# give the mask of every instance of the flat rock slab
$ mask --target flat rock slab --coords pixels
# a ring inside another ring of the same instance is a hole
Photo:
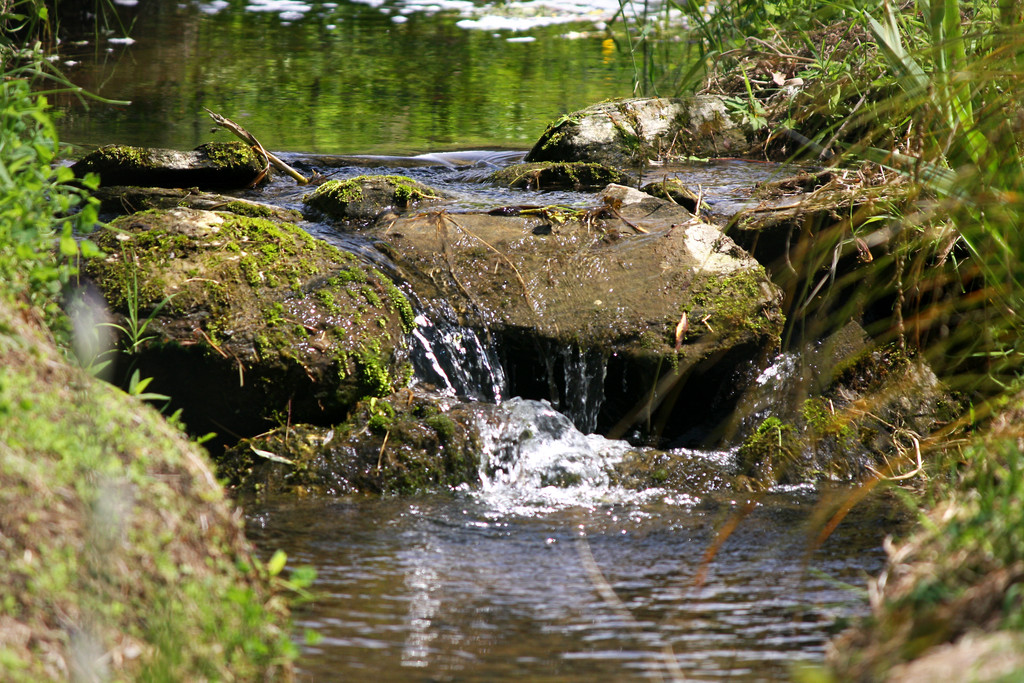
[[[603,206],[573,212],[545,210],[508,215],[427,213],[392,220],[375,227],[376,234],[423,298],[443,297],[468,323],[501,336],[507,346],[524,354],[509,363],[526,375],[530,366],[544,367],[546,353],[538,343],[592,350],[631,366],[627,373],[635,385],[622,400],[641,405],[654,380],[676,372],[676,380],[699,368],[706,375],[714,364],[718,380],[735,372],[737,364],[759,362],[777,345],[783,322],[779,309],[781,292],[768,281],[763,268],[716,227],[698,220],[682,207],[615,184],[602,195]],[[732,392],[732,387],[708,389],[715,395]]]
[[[266,163],[248,146],[240,142],[225,143],[207,143],[191,151],[186,151],[113,145],[102,147],[74,164],[71,168],[78,178],[90,173],[98,174],[102,185],[126,185],[144,187],[219,189],[243,188],[258,183]]]

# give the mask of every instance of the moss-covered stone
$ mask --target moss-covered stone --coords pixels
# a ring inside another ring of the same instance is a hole
[[[573,162],[535,162],[511,165],[500,169],[491,174],[490,179],[493,183],[512,188],[520,188],[538,190],[563,189],[579,190],[600,189],[611,183],[627,183],[630,179],[625,173],[597,163]]]
[[[306,205],[332,218],[348,220],[365,221],[374,219],[386,211],[406,209],[422,201],[443,199],[447,194],[402,175],[382,175],[378,176],[359,176],[345,180],[329,180],[302,199]]]
[[[294,419],[319,422],[340,418],[361,396],[389,394],[405,377],[397,352],[414,323],[411,306],[399,289],[378,270],[365,266],[353,255],[321,242],[293,224],[226,213],[178,209],[138,213],[117,220],[94,237],[108,257],[88,263],[87,271],[115,309],[128,320],[135,311],[140,321],[152,318],[146,334],[154,337],[141,346],[133,361],[154,377],[153,390],[172,396],[185,411],[185,422],[202,421],[201,433],[227,428],[235,434],[257,433],[266,427],[261,421],[278,411],[291,411]]]
[[[360,402],[347,420],[328,428],[301,425],[279,428],[229,449],[220,460],[220,475],[244,498],[270,498],[282,495],[337,495],[357,493],[408,493],[451,488],[467,483],[478,484],[479,433],[471,408],[460,404],[446,409],[430,398],[405,391],[384,399],[373,398]]]
[[[737,453],[737,469],[743,485],[755,490],[763,490],[778,484],[788,484],[805,480],[807,474],[801,466],[802,458],[802,448],[796,428],[774,417],[769,417],[762,422],[754,433],[742,444]]]
[[[253,184],[263,173],[266,164],[249,146],[239,142],[207,143],[190,152],[163,149],[134,147],[123,145],[109,145],[96,150],[73,165],[72,169],[79,178],[89,173],[99,174],[103,186],[121,185],[145,187],[186,188],[239,188]]]
[[[603,102],[562,117],[547,128],[526,157],[526,161],[594,162],[621,169],[635,169],[652,159],[672,156],[683,157],[741,156],[755,150],[735,124],[728,117],[723,98],[713,95],[702,95],[689,98],[637,98]]]

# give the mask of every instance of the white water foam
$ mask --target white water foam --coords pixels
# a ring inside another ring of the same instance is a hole
[[[654,488],[636,491],[612,484],[610,472],[633,448],[627,442],[610,440],[598,435],[585,435],[576,429],[569,419],[554,409],[548,402],[513,398],[481,416],[480,429],[483,453],[480,466],[481,488],[471,494],[494,509],[496,515],[541,516],[559,509],[662,500],[668,504],[690,506],[699,502],[696,496]]]

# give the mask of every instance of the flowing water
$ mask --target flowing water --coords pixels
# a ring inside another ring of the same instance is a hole
[[[844,495],[842,487],[779,489],[762,497],[706,566],[701,559],[746,501],[717,491],[626,490],[611,483],[608,472],[631,447],[590,433],[603,399],[605,357],[572,349],[553,349],[547,381],[565,388],[552,394],[556,405],[510,397],[500,355],[485,336],[459,327],[443,303],[419,303],[418,329],[408,340],[419,383],[446,395],[499,403],[484,428],[478,486],[420,497],[277,501],[247,510],[249,532],[262,554],[285,549],[290,564],[316,567],[315,599],[294,611],[302,681],[454,681],[785,680],[795,664],[821,662],[827,638],[846,620],[867,611],[863,577],[881,568],[883,535],[899,525],[891,506],[880,500],[860,506],[818,549],[808,553],[818,503]],[[520,159],[548,122],[571,110],[630,91],[631,66],[603,26],[619,7],[604,0],[492,4],[459,0],[366,0],[354,2],[307,0],[214,0],[199,2],[115,0],[129,30],[82,31],[83,42],[66,45],[73,79],[105,96],[133,102],[116,108],[59,98],[61,139],[88,146],[113,142],[183,149],[226,136],[212,131],[203,106],[240,122],[294,166],[341,178],[369,172],[400,172],[453,193],[452,213],[509,204],[588,204],[587,194],[510,192],[482,182],[489,171]],[[775,175],[773,166],[727,161],[646,169],[648,182],[677,174],[703,189],[714,211],[735,210],[752,182]],[[391,266],[373,246],[324,224],[306,223],[311,233],[361,255],[387,271]],[[280,179],[248,197],[298,209],[304,190]],[[676,454],[728,464],[732,452]]]

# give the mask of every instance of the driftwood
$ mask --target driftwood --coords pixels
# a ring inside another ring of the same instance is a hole
[[[267,162],[294,179],[300,184],[308,184],[310,180],[265,149],[255,137],[240,125],[204,107],[215,123],[225,128],[244,141],[249,143],[263,155]]]

